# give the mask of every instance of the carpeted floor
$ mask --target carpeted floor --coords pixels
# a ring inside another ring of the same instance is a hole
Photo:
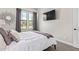
[[[79,49],[68,45],[63,43],[58,42],[56,50],[55,50],[53,46],[50,47],[43,51],[79,51]]]

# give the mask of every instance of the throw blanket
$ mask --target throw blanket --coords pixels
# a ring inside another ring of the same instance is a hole
[[[52,37],[53,39],[54,37],[50,34],[37,31],[33,31],[36,33],[41,34],[47,37],[48,39]]]

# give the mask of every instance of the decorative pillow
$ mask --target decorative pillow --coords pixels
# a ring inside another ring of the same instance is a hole
[[[14,41],[18,42],[18,41],[14,34],[10,32],[9,31],[8,36],[11,38],[9,39],[13,39],[11,40]]]
[[[18,41],[19,37],[19,33],[17,31],[13,30],[11,30],[9,34],[11,38],[15,41]]]
[[[3,37],[6,44],[7,45],[9,45],[12,41],[3,28],[0,28],[0,33]]]
[[[0,33],[0,49],[5,49],[6,48],[6,44],[4,40],[2,35]]]

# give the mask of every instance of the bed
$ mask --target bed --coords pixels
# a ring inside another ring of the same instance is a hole
[[[17,38],[17,35],[14,35],[17,39],[17,41],[13,40],[15,41],[13,41],[8,45],[6,45],[5,49],[2,50],[9,51],[42,51],[46,49],[50,46],[54,45],[54,46],[56,50],[56,43],[57,45],[56,38],[51,38],[53,37],[47,38],[47,37],[43,35],[32,31],[27,31],[29,32],[22,32],[18,34],[18,37],[20,38]],[[14,32],[15,32],[15,31],[14,30]]]

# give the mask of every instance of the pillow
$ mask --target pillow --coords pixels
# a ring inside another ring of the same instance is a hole
[[[4,40],[2,35],[0,33],[0,48],[1,50],[6,48],[6,44]]]
[[[17,31],[13,30],[11,30],[9,34],[14,41],[20,41],[18,40],[19,38],[19,33]]]
[[[3,28],[0,28],[0,33],[3,37],[6,44],[7,45],[9,45],[12,41]]]
[[[10,32],[8,32],[8,36],[9,36],[11,40],[12,38],[12,42],[13,41],[19,42],[18,41],[14,34]]]

